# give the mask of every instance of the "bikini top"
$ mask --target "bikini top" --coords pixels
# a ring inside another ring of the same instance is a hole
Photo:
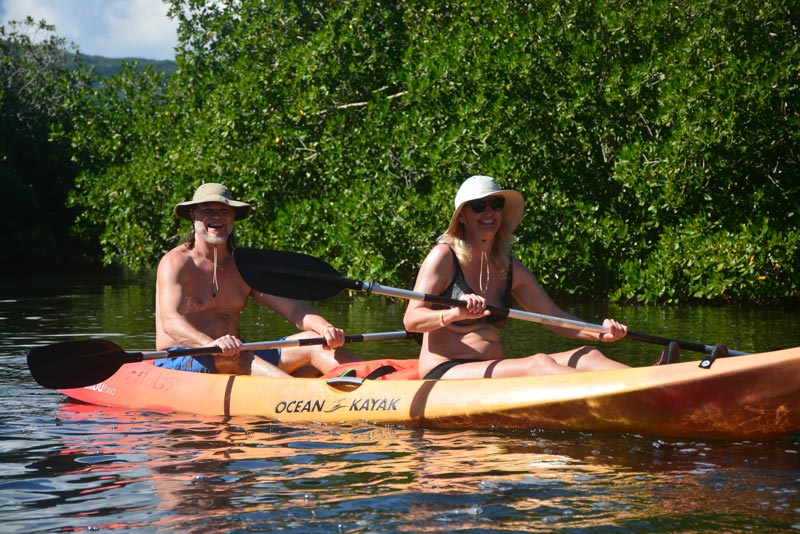
[[[441,295],[442,296],[453,299],[459,299],[466,294],[475,294],[475,291],[470,287],[466,281],[456,254],[454,250],[448,246],[455,263],[456,272],[453,279],[449,285]],[[490,315],[480,319],[459,321],[452,323],[458,325],[467,325],[482,322],[499,326],[506,322],[507,317],[496,315]],[[507,277],[507,287],[501,301],[503,307],[509,308],[513,305],[512,288],[512,284],[513,270],[512,272],[513,261],[510,261]],[[447,306],[433,306],[434,309],[443,309]]]

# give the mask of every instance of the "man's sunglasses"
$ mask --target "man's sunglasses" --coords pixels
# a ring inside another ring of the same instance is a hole
[[[504,208],[505,201],[505,197],[490,197],[488,198],[472,200],[468,203],[471,209],[474,213],[480,213],[484,211],[488,205],[495,211],[500,211]]]

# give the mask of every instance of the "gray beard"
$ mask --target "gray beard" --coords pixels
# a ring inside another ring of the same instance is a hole
[[[214,245],[222,244],[226,242],[230,234],[223,236],[210,236],[200,221],[195,221],[194,226],[195,230],[205,242]]]

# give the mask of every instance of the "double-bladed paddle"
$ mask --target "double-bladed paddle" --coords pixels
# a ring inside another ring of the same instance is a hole
[[[43,387],[53,389],[66,389],[84,387],[100,383],[110,377],[124,364],[156,359],[221,353],[222,349],[216,346],[192,348],[180,348],[167,351],[127,352],[111,341],[100,339],[90,339],[63,342],[34,348],[28,352],[27,361],[30,372],[36,381]],[[322,337],[316,337],[248,343],[242,345],[242,350],[259,350],[317,345],[326,345],[326,340]],[[344,338],[346,343],[412,338],[413,334],[403,331],[348,335]]]
[[[343,277],[331,265],[316,257],[294,252],[247,248],[236,248],[233,253],[235,262],[242,277],[248,285],[257,291],[283,297],[304,300],[322,300],[332,297],[345,290],[373,293],[410,300],[416,300],[456,307],[467,306],[464,301],[440,296],[383,286],[377,284]],[[495,315],[555,326],[601,333],[607,331],[603,326],[574,320],[490,305],[486,308]],[[714,346],[652,335],[629,330],[626,337],[654,344],[667,345],[674,340],[683,349],[710,354]],[[730,350],[729,355],[744,355],[748,353]]]

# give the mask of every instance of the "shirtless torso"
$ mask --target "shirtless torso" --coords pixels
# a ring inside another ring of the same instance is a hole
[[[173,249],[162,258],[158,268],[156,295],[156,344],[159,351],[176,346],[212,346],[217,339],[227,335],[240,337],[240,314],[246,304],[251,291],[238,273],[232,256],[226,250],[221,255],[218,250],[217,273],[217,286],[212,285],[214,267],[212,258],[204,257],[197,251],[182,245]],[[219,372],[241,371],[241,364],[237,358],[223,358],[217,357],[217,368]]]
[[[309,365],[322,373],[341,363],[360,360],[357,356],[342,348],[345,337],[342,330],[333,326],[315,310],[304,302],[261,293],[251,289],[241,277],[228,246],[228,240],[233,232],[234,210],[222,203],[210,202],[199,204],[188,213],[194,225],[193,244],[186,243],[173,248],[160,261],[157,272],[156,291],[156,346],[161,351],[177,346],[196,347],[219,346],[223,353],[214,356],[215,371],[220,373],[251,374],[285,377]],[[276,365],[241,349],[240,314],[250,298],[272,309],[302,332],[286,337],[290,339],[322,336],[327,346],[311,345],[282,349]]]

